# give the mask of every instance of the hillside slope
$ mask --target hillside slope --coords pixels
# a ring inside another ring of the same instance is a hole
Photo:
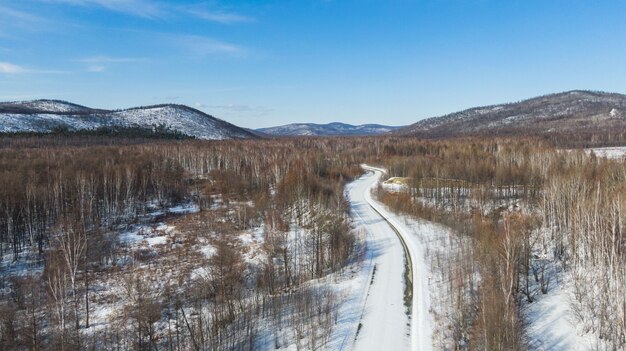
[[[297,123],[280,126],[256,129],[256,131],[267,135],[280,136],[312,136],[367,135],[374,135],[386,133],[398,129],[399,127],[374,124],[354,125],[337,122],[325,124],[305,123]]]
[[[112,127],[125,128],[150,128],[161,127],[200,139],[211,140],[257,138],[254,134],[239,127],[184,105],[167,104],[118,110],[109,110],[95,109],[58,100],[37,100],[21,102],[0,102],[0,133],[39,132],[45,133],[60,129],[65,129],[75,131]]]
[[[435,138],[465,135],[533,135],[567,134],[588,135],[607,131],[623,133],[626,128],[626,95],[611,93],[584,91],[571,91],[567,92],[542,96],[514,103],[479,107],[469,109],[439,117],[429,118],[397,130],[396,134]]]

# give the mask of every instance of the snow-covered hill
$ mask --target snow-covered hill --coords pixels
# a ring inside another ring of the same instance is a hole
[[[327,136],[350,135],[373,135],[382,134],[399,128],[401,127],[390,126],[375,124],[353,125],[337,122],[326,124],[304,123],[297,123],[280,126],[256,129],[258,132],[269,135],[278,136]]]
[[[213,140],[254,138],[258,137],[252,133],[234,125],[187,106],[170,104],[134,108],[114,111],[108,110],[94,109],[58,100],[37,100],[33,101],[11,102],[0,103],[0,133],[23,132],[50,132],[56,129],[80,130],[95,129],[103,127],[146,128],[165,127],[171,130],[200,139]]]
[[[61,100],[34,100],[30,101],[0,102],[0,114],[82,114],[104,112],[108,112],[104,110],[95,109]]]
[[[562,93],[542,96],[514,103],[473,108],[439,117],[429,118],[397,130],[394,133],[424,137],[444,137],[460,135],[502,135],[513,134],[532,135],[551,133],[566,133],[593,132],[626,128],[626,95],[587,91],[571,91]]]

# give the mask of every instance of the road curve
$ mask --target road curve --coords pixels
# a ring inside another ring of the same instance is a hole
[[[417,240],[396,216],[390,213],[379,203],[371,198],[371,191],[377,184],[385,170],[364,165],[367,174],[348,185],[348,196],[357,228],[367,233],[368,256],[371,277],[364,301],[363,313],[354,345],[354,350],[412,350],[427,351],[432,349],[431,328],[428,306],[428,289],[424,263],[422,246]]]

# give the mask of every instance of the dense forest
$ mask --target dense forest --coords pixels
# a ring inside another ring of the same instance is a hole
[[[571,276],[576,317],[586,332],[598,337],[600,348],[620,350],[626,343],[626,243],[622,226],[626,192],[626,166],[622,161],[602,159],[579,150],[558,150],[544,141],[531,139],[457,139],[428,141],[399,137],[282,139],[239,141],[158,140],[125,135],[30,136],[0,138],[0,349],[249,350],[267,344],[276,349],[295,342],[299,349],[324,349],[337,318],[338,297],[323,284],[325,277],[358,260],[364,249],[358,234],[350,226],[350,213],[343,186],[363,173],[360,165],[365,162],[387,168],[389,176],[402,185],[401,192],[378,187],[377,197],[395,211],[446,225],[458,239],[440,268],[447,278],[451,313],[447,326],[455,337],[447,342],[451,349],[484,350],[526,350],[524,307],[552,289],[557,278]]]

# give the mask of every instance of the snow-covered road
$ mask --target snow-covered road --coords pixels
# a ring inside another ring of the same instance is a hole
[[[368,252],[366,269],[370,270],[371,282],[364,292],[363,301],[363,312],[358,333],[354,345],[353,350],[432,350],[432,329],[430,321],[428,287],[422,246],[413,235],[408,235],[409,231],[401,221],[370,197],[370,190],[376,185],[382,174],[382,170],[364,166],[369,173],[348,185],[348,195],[357,228],[367,233]]]

